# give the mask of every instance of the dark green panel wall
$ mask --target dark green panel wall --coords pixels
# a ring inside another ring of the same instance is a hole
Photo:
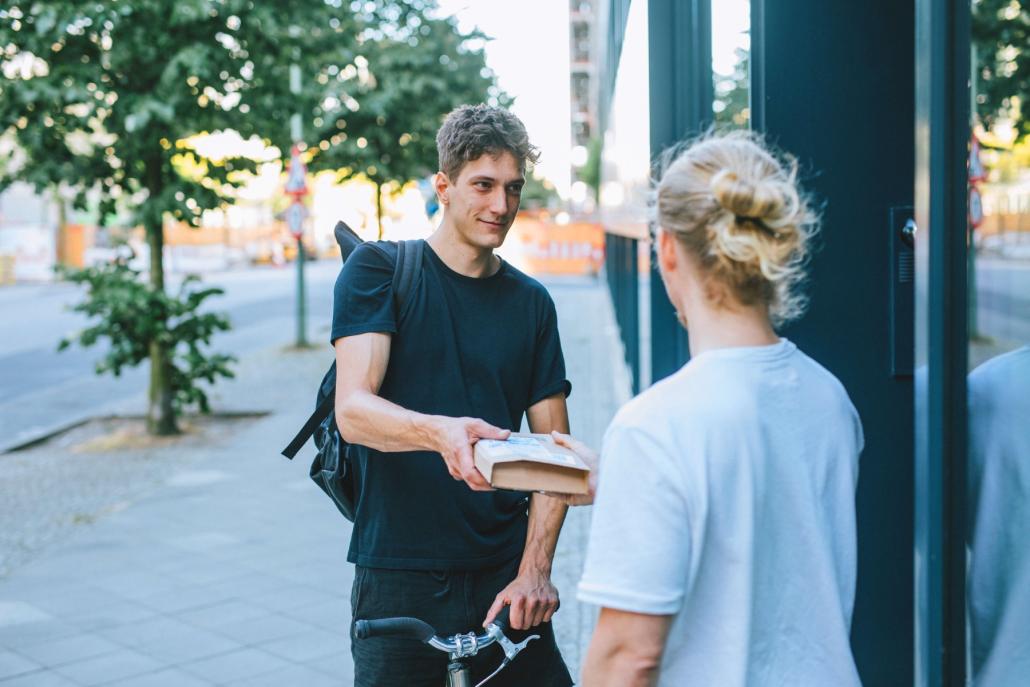
[[[648,0],[649,81],[650,103],[650,139],[652,159],[656,159],[664,150],[686,138],[696,136],[705,131],[712,119],[713,82],[711,64],[711,0]],[[686,333],[677,320],[674,310],[662,285],[652,251],[650,302],[651,310],[651,382],[656,381],[674,372],[687,361],[689,356]]]
[[[913,205],[914,146],[914,3],[891,0],[828,3],[823,0],[753,0],[753,122],[776,144],[796,155],[803,165],[808,188],[825,204],[821,245],[812,262],[809,313],[783,333],[842,379],[862,418],[867,444],[861,460],[858,500],[858,588],[852,635],[855,654],[866,687],[913,685],[913,416],[911,379],[891,377],[890,282],[890,209]]]

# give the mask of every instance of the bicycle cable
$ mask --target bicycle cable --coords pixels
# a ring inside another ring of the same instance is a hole
[[[502,661],[498,668],[492,673],[474,686],[476,687],[482,687],[483,685],[494,677],[510,663],[510,659],[506,657]]]

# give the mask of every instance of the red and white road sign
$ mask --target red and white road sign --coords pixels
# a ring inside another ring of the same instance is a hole
[[[285,188],[285,193],[298,198],[308,194],[309,191],[306,183],[306,167],[301,158],[299,145],[294,145],[291,150],[291,156]]]
[[[971,227],[977,228],[984,222],[984,214],[981,195],[979,190],[976,184],[971,184],[969,188],[968,205],[968,220]]]
[[[307,208],[299,200],[295,200],[285,211],[285,218],[290,231],[293,236],[298,239],[302,237],[304,229],[304,222],[308,214]]]
[[[971,139],[970,146],[968,170],[968,180],[971,182],[977,182],[987,180],[987,175],[986,170],[981,159],[981,147],[976,136],[974,134]]]

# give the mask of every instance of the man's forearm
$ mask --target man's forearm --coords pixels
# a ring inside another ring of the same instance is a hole
[[[428,450],[438,450],[436,440],[436,416],[428,415],[405,409],[370,392],[364,391],[353,391],[344,399],[337,399],[336,420],[342,437],[349,443],[361,445],[383,452],[394,452]]]
[[[549,576],[558,539],[568,508],[566,504],[558,499],[540,494],[532,494],[531,499],[526,543],[520,570],[520,574],[532,571],[542,572]],[[554,430],[565,433],[569,432],[568,412],[564,394],[556,394],[533,405],[527,412],[527,418],[530,429],[533,433],[549,434]]]
[[[533,494],[531,498],[526,543],[520,569],[520,574],[532,571],[550,575],[554,555],[558,539],[567,511],[567,506],[557,499],[539,494]]]

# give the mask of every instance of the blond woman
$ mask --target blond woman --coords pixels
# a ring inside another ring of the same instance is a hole
[[[833,375],[776,332],[776,327],[802,313],[803,301],[798,289],[816,220],[798,188],[795,163],[772,154],[755,136],[743,132],[700,139],[674,156],[657,186],[656,251],[663,282],[689,340],[691,361],[622,408],[605,435],[596,502],[579,599],[602,607],[583,671],[586,687],[634,685],[748,687],[847,687],[860,684],[849,644],[856,568],[855,485],[863,440],[859,418],[842,385]],[[588,448],[559,434],[558,440],[591,459]]]

